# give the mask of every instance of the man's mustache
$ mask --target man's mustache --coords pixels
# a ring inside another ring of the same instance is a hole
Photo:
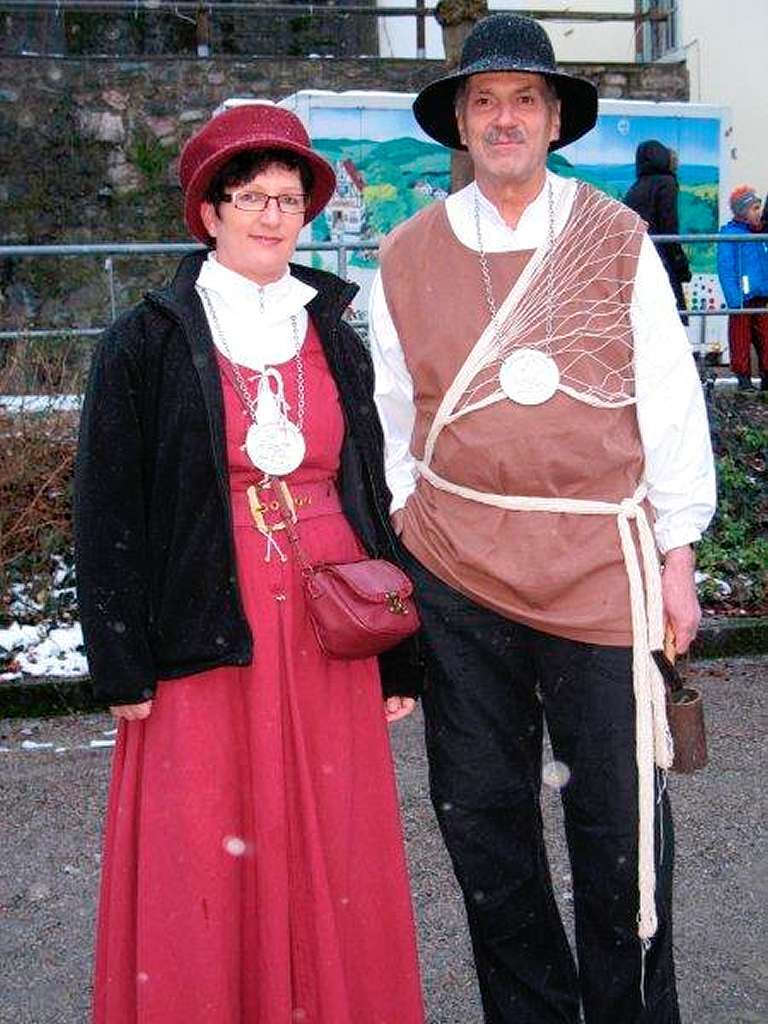
[[[491,127],[484,133],[484,141],[489,144],[495,144],[499,142],[505,142],[524,143],[526,140],[525,133],[517,127],[508,129]]]

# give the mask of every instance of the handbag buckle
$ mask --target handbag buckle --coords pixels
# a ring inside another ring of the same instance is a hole
[[[400,596],[396,591],[391,591],[386,593],[386,597],[389,611],[394,614],[401,615],[408,615],[408,609]]]

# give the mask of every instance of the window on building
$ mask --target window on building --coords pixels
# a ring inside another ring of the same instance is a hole
[[[658,60],[677,49],[679,37],[678,28],[679,0],[637,0],[638,12],[651,14],[651,18],[643,21],[641,33],[640,60],[648,62]]]

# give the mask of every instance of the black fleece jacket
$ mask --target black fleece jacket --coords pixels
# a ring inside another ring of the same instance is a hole
[[[230,510],[223,399],[213,343],[195,284],[205,252],[184,257],[169,288],[149,294],[105,333],[95,351],[82,414],[75,484],[75,535],[79,607],[95,694],[105,705],[138,703],[154,695],[157,682],[225,665],[248,665],[254,656],[253,638],[243,612],[238,586]],[[384,480],[381,432],[373,401],[373,373],[370,357],[357,335],[341,318],[357,288],[326,272],[292,265],[292,273],[319,292],[308,306],[340,395],[346,426],[338,484],[345,514],[370,556],[398,559],[398,543],[388,522],[389,493]],[[417,641],[411,639],[380,658],[384,694],[416,695],[422,687]]]

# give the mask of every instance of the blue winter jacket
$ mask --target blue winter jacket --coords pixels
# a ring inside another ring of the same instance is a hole
[[[768,242],[736,242],[717,245],[717,266],[719,279],[729,308],[741,308],[746,300],[759,297],[768,297]],[[744,222],[732,220],[719,229],[721,234],[747,234],[750,228]]]

